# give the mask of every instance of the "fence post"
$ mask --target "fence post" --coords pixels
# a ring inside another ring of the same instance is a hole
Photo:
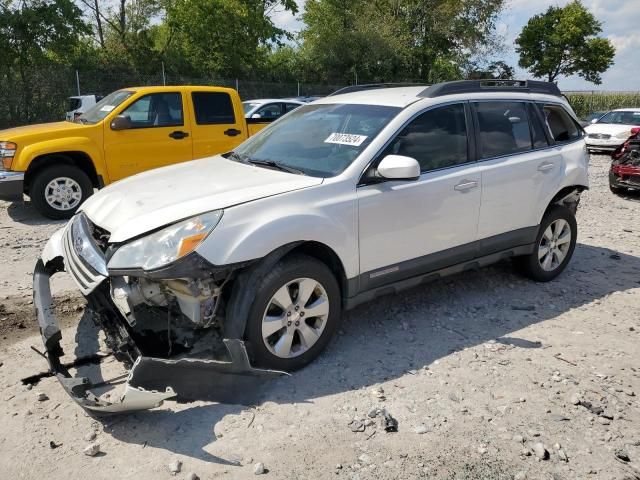
[[[239,81],[237,77],[235,82],[236,84],[236,91],[239,92]]]
[[[300,82],[297,82],[297,96],[300,97]]]
[[[75,71],[76,75],[76,79],[77,93],[79,97],[81,94],[80,86],[79,73],[77,69]]]
[[[162,72],[163,86],[166,86],[165,66],[163,61],[161,62],[162,66]]]

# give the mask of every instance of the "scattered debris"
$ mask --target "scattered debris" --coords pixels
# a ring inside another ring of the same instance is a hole
[[[85,455],[93,457],[100,453],[100,445],[97,443],[92,443],[88,445],[87,445],[83,451]]]
[[[55,449],[63,445],[61,444],[63,443],[57,444],[54,441],[50,441],[49,444],[49,445],[51,449]]]
[[[348,425],[352,432],[356,433],[359,432],[364,432],[366,427],[364,423],[361,421],[357,419],[353,419]]]
[[[381,412],[381,425],[383,429],[387,432],[398,432],[398,421],[394,418],[392,416],[385,408]]]
[[[182,463],[180,460],[176,459],[175,460],[171,462],[168,466],[169,472],[173,475],[175,475],[181,471]]]
[[[46,394],[42,392],[38,392],[36,395],[36,399],[41,402],[49,400],[49,398]]]
[[[95,431],[91,431],[84,436],[84,440],[88,442],[92,442],[96,437],[96,433]]]
[[[200,477],[196,474],[192,472],[187,476],[187,480],[200,480]]]
[[[545,447],[542,442],[538,442],[534,444],[533,443],[532,450],[533,452],[536,456],[542,460],[548,460],[549,458],[549,453]]]
[[[626,450],[622,449],[616,449],[614,453],[615,457],[625,462],[630,462],[630,459],[629,455]]]
[[[422,424],[420,425],[419,425],[414,428],[414,432],[421,435],[429,432],[430,430],[426,425]]]
[[[378,399],[380,401],[384,401],[386,398],[384,390],[382,387],[376,387],[378,388],[371,389],[370,394],[374,397]]]
[[[565,461],[563,462],[568,462],[568,457],[564,451],[564,450],[560,448],[557,453],[560,460]]]
[[[261,475],[267,472],[266,471],[264,464],[260,462],[259,462],[255,464],[253,470],[255,475]]]

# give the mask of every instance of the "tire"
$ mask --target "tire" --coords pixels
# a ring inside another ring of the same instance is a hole
[[[574,214],[569,208],[554,204],[543,217],[536,239],[534,252],[530,254],[517,259],[521,272],[526,276],[538,282],[547,282],[556,278],[565,269],[573,254],[577,237],[577,224]],[[565,242],[556,244],[557,236],[550,244],[549,235],[552,239],[559,234],[560,238],[564,238],[565,226],[569,229],[570,238]],[[541,257],[544,247],[549,244],[553,245],[550,252]],[[558,262],[561,253],[565,253],[562,260]],[[560,232],[554,231],[561,226]],[[568,244],[566,249],[562,246]]]
[[[31,183],[29,190],[29,195],[34,206],[42,215],[52,219],[67,219],[73,216],[82,203],[93,194],[93,184],[85,172],[72,165],[56,165],[44,169],[38,172]],[[58,181],[63,192],[52,192],[52,183]]]
[[[295,371],[305,366],[317,357],[325,348],[339,325],[341,314],[341,297],[339,285],[332,271],[323,263],[312,257],[297,254],[282,260],[258,282],[253,296],[254,300],[249,311],[245,333],[246,345],[250,358],[256,366],[285,371]],[[301,309],[296,310],[297,299],[304,286],[310,287],[314,281],[321,288],[314,288],[307,301],[297,306]],[[324,312],[323,308],[328,307],[327,315],[311,316],[310,310],[313,305],[316,312]],[[282,308],[275,299],[276,295],[283,303],[292,302]],[[263,322],[267,317],[271,317],[271,322]],[[287,351],[287,341],[290,336],[291,340]],[[305,339],[310,339],[307,346]]]
[[[620,195],[624,193],[625,193],[626,189],[623,187],[613,186],[615,185],[610,184],[610,190],[613,194]]]

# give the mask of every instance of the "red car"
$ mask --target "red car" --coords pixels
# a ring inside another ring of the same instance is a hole
[[[613,160],[609,174],[609,178],[610,188],[613,193],[621,193],[626,190],[631,188],[640,190],[640,128],[636,127],[631,130],[631,136],[626,140],[624,144],[615,150],[612,155]]]

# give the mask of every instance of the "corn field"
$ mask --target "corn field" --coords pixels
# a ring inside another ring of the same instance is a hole
[[[568,99],[577,116],[581,118],[587,116],[589,113],[599,111],[606,111],[619,108],[640,108],[640,92],[607,92],[585,91],[579,92],[564,92]]]

